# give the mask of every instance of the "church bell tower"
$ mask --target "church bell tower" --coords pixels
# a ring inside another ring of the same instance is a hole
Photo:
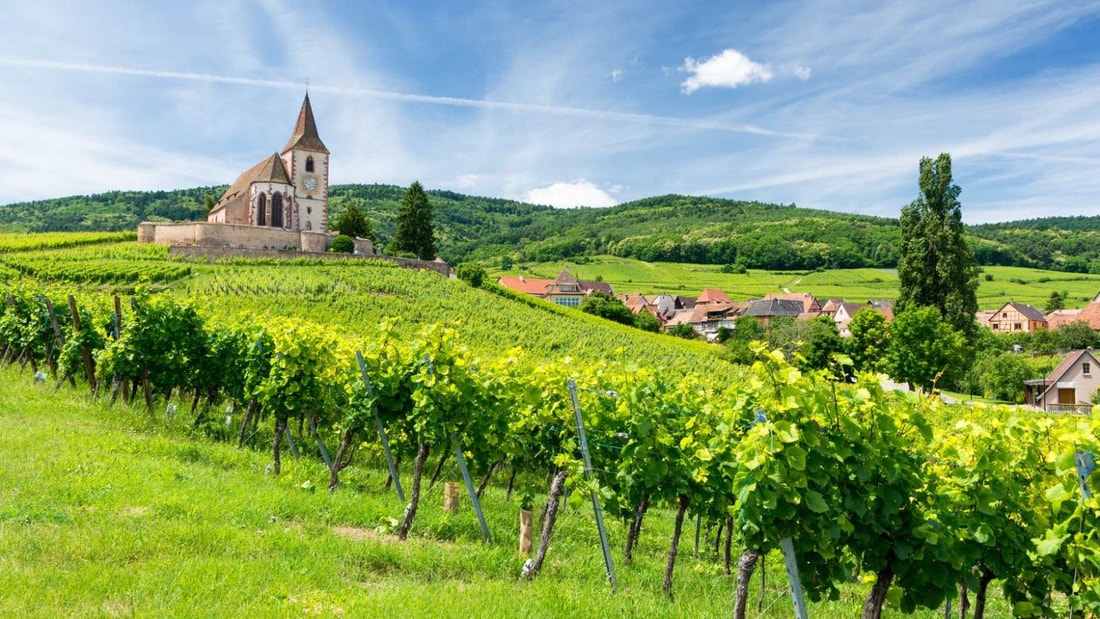
[[[281,157],[290,176],[290,181],[294,188],[294,203],[292,229],[327,232],[328,219],[329,151],[319,137],[308,93],[303,102],[293,134],[281,153]]]

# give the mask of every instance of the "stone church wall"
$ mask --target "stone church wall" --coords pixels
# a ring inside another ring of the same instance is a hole
[[[336,234],[310,231],[292,231],[248,225],[238,225],[201,222],[174,223],[144,222],[138,225],[138,241],[165,244],[173,246],[183,246],[283,250],[322,253],[327,250]],[[374,255],[373,244],[367,239],[355,239],[356,254]]]

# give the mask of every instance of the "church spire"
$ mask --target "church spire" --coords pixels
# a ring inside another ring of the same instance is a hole
[[[329,152],[319,137],[310,102],[308,91],[301,108],[295,129],[290,139],[282,152],[285,153],[293,149],[297,149],[328,154]]]

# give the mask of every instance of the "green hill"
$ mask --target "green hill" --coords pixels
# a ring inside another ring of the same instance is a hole
[[[471,196],[444,190],[428,191],[434,209],[439,252],[448,262],[481,261],[499,264],[504,255],[515,261],[546,262],[603,254],[646,261],[720,265],[739,264],[749,268],[776,270],[811,270],[819,268],[891,268],[896,266],[900,233],[897,220],[750,201],[671,195],[653,197],[604,208],[557,209],[505,199]],[[139,221],[202,219],[205,197],[217,198],[225,187],[202,187],[175,191],[116,192],[13,204],[0,207],[0,231],[99,231],[133,230]],[[1100,273],[1100,217],[1058,217],[968,227],[969,240],[980,264],[1025,267],[1083,273]],[[404,188],[391,185],[334,185],[329,193],[333,222],[349,204],[358,204],[370,219],[383,244],[393,235],[398,205]]]

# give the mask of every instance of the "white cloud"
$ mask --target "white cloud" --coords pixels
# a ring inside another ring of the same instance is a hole
[[[621,81],[625,74],[622,68],[616,68],[611,71],[610,76],[611,81],[616,83]]]
[[[758,82],[767,82],[774,78],[774,73],[768,66],[755,62],[737,50],[730,48],[700,62],[690,57],[686,58],[680,70],[693,74],[681,84],[686,95],[704,87],[717,87],[734,88]]]
[[[594,184],[582,178],[574,182],[557,182],[545,187],[529,191],[526,196],[525,201],[530,203],[547,205],[559,208],[566,208],[586,206],[593,207],[610,207],[619,203],[609,193],[601,189]]]
[[[789,67],[785,67],[794,77],[802,81],[807,81],[811,76],[811,69],[807,67],[799,65],[794,65]]]

